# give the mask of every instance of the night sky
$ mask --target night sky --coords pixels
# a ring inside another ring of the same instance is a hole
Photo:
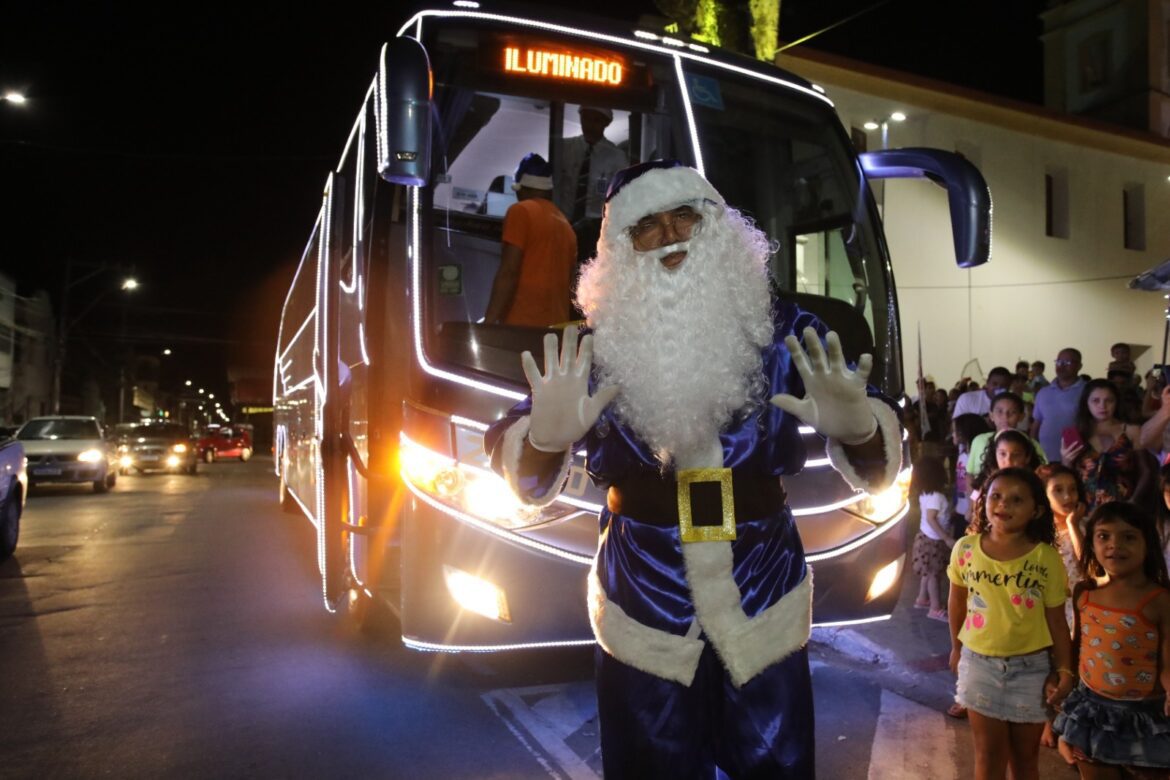
[[[27,2],[8,6],[0,33],[0,89],[24,90],[30,101],[24,109],[0,103],[0,171],[6,196],[0,269],[17,279],[22,296],[41,286],[59,299],[66,260],[72,260],[74,278],[99,263],[133,270],[142,287],[127,306],[128,331],[140,349],[171,346],[203,364],[230,359],[269,362],[282,294],[308,237],[327,172],[336,159],[374,71],[380,46],[408,15],[406,3],[332,3],[318,7],[266,2],[177,4]],[[784,0],[780,38],[791,41],[875,4],[875,10],[805,45],[1030,102],[1041,102],[1040,0],[987,0],[980,2]],[[71,311],[102,295],[79,329],[100,337],[119,317],[119,293],[102,293],[115,274],[100,274],[70,289]],[[587,4],[605,16],[630,20],[656,11],[650,1],[602,1]]]

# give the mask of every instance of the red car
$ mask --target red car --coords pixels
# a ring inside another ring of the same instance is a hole
[[[220,426],[216,425],[208,426],[201,431],[196,447],[200,457],[207,463],[211,463],[218,459],[229,458],[237,458],[245,463],[253,455],[252,432],[252,425],[237,424]]]

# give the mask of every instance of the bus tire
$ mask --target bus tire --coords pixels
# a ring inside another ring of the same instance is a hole
[[[251,458],[252,454],[252,450],[250,448],[244,447],[241,452],[239,458],[241,462],[247,462]]]
[[[215,461],[215,453],[214,449],[207,449],[202,453],[202,457],[205,463],[210,464]]]
[[[394,617],[389,605],[379,598],[368,595],[363,587],[358,586],[349,575],[345,595],[345,610],[348,617],[361,632],[372,637],[380,637],[391,634],[394,625]]]

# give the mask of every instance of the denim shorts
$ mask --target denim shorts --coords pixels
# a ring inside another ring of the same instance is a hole
[[[1051,670],[1048,650],[1044,650],[1020,656],[996,657],[982,655],[963,647],[958,667],[958,680],[955,700],[960,704],[984,716],[1013,723],[1043,723],[1047,720],[1044,698],[1044,684]]]

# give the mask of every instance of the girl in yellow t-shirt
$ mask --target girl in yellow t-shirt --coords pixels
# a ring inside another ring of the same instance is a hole
[[[1053,518],[1042,481],[1029,469],[1003,468],[991,474],[976,505],[972,533],[959,540],[953,548],[947,572],[950,583],[948,612],[952,639],[951,668],[958,676],[956,703],[968,708],[975,749],[975,777],[979,780],[1002,779],[1010,765],[1014,780],[1038,780],[1039,743],[1046,717],[1045,704],[1064,698],[1075,683],[1070,664],[1070,638],[1063,611],[1068,587],[1063,564],[1055,547]]]

